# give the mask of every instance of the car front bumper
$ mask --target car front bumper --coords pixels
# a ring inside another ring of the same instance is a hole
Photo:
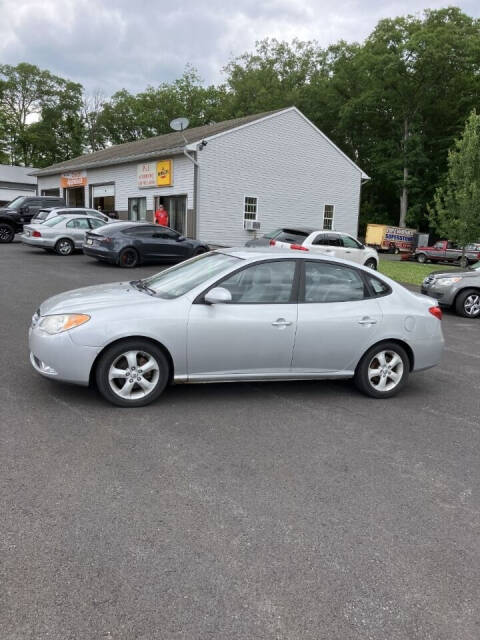
[[[31,327],[29,331],[29,338],[30,360],[32,365],[37,372],[46,377],[66,382],[82,385],[88,385],[93,364],[97,355],[101,349],[100,347],[90,347],[74,343],[68,331],[54,335],[50,335],[40,330],[36,327]]]
[[[445,306],[452,306],[454,302],[456,295],[458,291],[457,287],[450,286],[446,287],[437,286],[433,283],[432,285],[428,285],[426,286],[422,284],[421,291],[422,294],[436,299],[440,305]]]

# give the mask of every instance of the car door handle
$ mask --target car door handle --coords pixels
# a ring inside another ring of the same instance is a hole
[[[377,324],[377,320],[374,319],[369,317],[363,317],[362,319],[358,321],[358,324],[365,325],[370,325]]]
[[[270,324],[272,324],[272,326],[279,327],[284,327],[289,326],[293,323],[290,321],[288,321],[283,318],[280,318]]]

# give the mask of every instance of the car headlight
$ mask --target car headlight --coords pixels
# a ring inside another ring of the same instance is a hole
[[[444,278],[440,278],[435,281],[435,284],[441,286],[449,286],[453,284],[462,280],[462,278],[460,277],[446,277]]]
[[[51,335],[57,334],[79,326],[89,321],[91,316],[84,314],[59,314],[55,315],[44,316],[40,321],[38,325],[39,329]]]

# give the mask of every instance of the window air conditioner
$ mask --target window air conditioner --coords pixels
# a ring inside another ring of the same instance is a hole
[[[261,225],[259,221],[253,220],[245,220],[244,222],[244,226],[245,230],[251,230],[255,231],[260,229]]]

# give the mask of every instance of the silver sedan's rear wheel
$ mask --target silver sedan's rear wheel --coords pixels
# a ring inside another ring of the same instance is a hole
[[[364,355],[357,368],[355,376],[355,382],[358,388],[369,396],[377,398],[386,398],[395,395],[405,384],[407,380],[410,366],[409,359],[404,349],[395,343],[382,343],[373,347]]]
[[[59,255],[64,256],[68,256],[73,252],[74,248],[73,242],[67,238],[61,238],[56,242],[55,247],[55,252]]]
[[[130,406],[142,406],[148,404],[157,398],[163,391],[168,381],[169,373],[168,363],[161,349],[148,341],[131,339],[124,341],[107,349],[101,357],[97,366],[96,375],[97,386],[104,397],[114,404],[125,407]]]

